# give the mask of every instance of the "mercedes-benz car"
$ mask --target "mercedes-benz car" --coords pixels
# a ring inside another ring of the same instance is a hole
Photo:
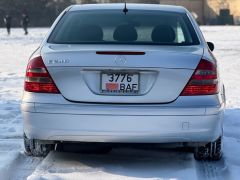
[[[189,11],[182,7],[162,5],[132,4],[120,4],[108,4],[74,5],[69,7],[61,13],[52,26],[49,32],[39,47],[32,55],[27,65],[23,96],[21,106],[24,124],[24,141],[26,153],[33,156],[44,156],[57,145],[66,142],[113,144],[172,144],[194,148],[194,157],[198,160],[219,160],[222,155],[223,115],[225,103],[224,86],[220,79],[217,62],[212,53],[215,44],[206,42],[195,20]]]

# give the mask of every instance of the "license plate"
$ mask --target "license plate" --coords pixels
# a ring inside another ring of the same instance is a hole
[[[113,94],[120,94],[125,95],[138,94],[139,92],[139,80],[140,76],[139,73],[118,72],[117,72],[102,72],[101,75],[101,89],[102,93]]]

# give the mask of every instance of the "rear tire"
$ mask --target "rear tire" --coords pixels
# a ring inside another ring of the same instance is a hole
[[[216,141],[212,142],[209,143],[204,146],[196,147],[194,153],[194,158],[199,161],[205,160],[214,161],[219,161],[222,157],[222,137],[219,137]]]
[[[31,139],[27,138],[25,134],[24,134],[23,138],[24,140],[25,154],[29,156],[39,157],[43,157],[47,156],[47,155],[50,151],[54,149],[54,144],[44,144],[40,143],[40,141],[39,140]]]

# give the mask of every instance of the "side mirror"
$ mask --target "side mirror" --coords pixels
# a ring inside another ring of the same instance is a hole
[[[207,44],[210,50],[213,51],[214,51],[214,47],[215,48],[213,43],[211,42],[207,42]]]

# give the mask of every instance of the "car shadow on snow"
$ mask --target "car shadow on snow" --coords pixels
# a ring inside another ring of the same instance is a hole
[[[225,163],[224,159],[218,162],[198,162],[193,159],[193,154],[188,151],[184,151],[181,149],[163,149],[153,150],[131,149],[117,148],[107,154],[93,154],[71,153],[52,151],[37,169],[37,172],[42,172],[38,174],[45,174],[48,179],[52,175],[61,177],[65,177],[73,173],[78,173],[79,177],[92,178],[94,177],[98,179],[114,179],[118,178],[125,179],[148,178],[159,179],[192,179],[190,180],[199,179],[219,179],[229,177],[228,169]]]
[[[101,175],[105,174],[107,177],[111,178],[120,176],[125,178],[129,177],[140,178],[165,178],[170,179],[172,178],[181,179],[181,177],[186,177],[186,173],[190,177],[195,175],[194,165],[194,161],[191,153],[178,152],[162,150],[158,151],[143,150],[131,149],[113,149],[113,151],[107,154],[102,155],[96,154],[69,153],[59,152],[51,152],[45,160],[46,162],[45,164],[43,161],[41,169],[43,170],[47,168],[49,173],[71,173],[76,172],[85,174],[94,173]],[[53,162],[49,169],[49,162]]]

